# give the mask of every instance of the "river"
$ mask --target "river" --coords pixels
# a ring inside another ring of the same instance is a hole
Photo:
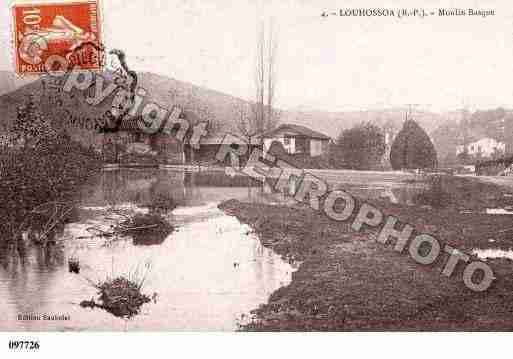
[[[230,178],[222,173],[208,174],[162,171],[122,170],[102,173],[83,187],[80,197],[80,215],[77,221],[66,225],[56,245],[16,248],[2,252],[0,263],[0,309],[4,317],[0,322],[0,330],[41,331],[122,330],[210,330],[232,331],[249,318],[249,312],[266,301],[270,294],[280,287],[289,283],[294,269],[269,249],[264,248],[249,227],[226,215],[216,207],[224,199],[235,198],[246,201],[263,200],[264,196],[260,188],[242,178]],[[105,239],[99,237],[76,239],[91,234],[85,230],[92,226],[107,227],[116,221],[110,210],[116,209],[131,213],[145,210],[155,197],[163,194],[171,196],[178,206],[167,215],[176,228],[161,244],[135,246],[131,238]],[[152,265],[142,292],[157,293],[156,300],[144,305],[140,314],[128,320],[118,318],[100,309],[86,309],[77,305],[82,301],[96,296],[96,290],[89,282],[134,272],[148,264]],[[66,315],[70,320],[18,320],[18,314],[37,317],[45,314]],[[80,259],[81,274],[68,273],[67,259],[72,256]]]
[[[233,331],[251,318],[250,311],[266,301],[273,291],[288,284],[295,269],[271,250],[263,247],[250,228],[216,208],[221,201],[233,198],[243,201],[255,201],[271,203],[292,201],[282,194],[275,194],[244,177],[230,177],[221,172],[197,172],[123,169],[103,172],[89,181],[80,191],[78,218],[72,223],[67,224],[57,239],[57,244],[44,246],[20,245],[0,252],[0,310],[4,317],[0,322],[0,330],[19,331],[112,331],[154,330]],[[151,267],[142,291],[150,295],[157,293],[153,301],[144,305],[140,314],[130,319],[120,319],[101,309],[82,308],[79,303],[97,296],[97,289],[90,283],[121,275],[128,275],[147,267]],[[160,242],[137,246],[130,237],[108,239],[92,236],[88,228],[94,227],[107,230],[121,219],[111,212],[117,210],[129,215],[145,211],[159,195],[171,198],[178,205],[165,216],[177,229]],[[393,182],[374,183],[370,188],[366,180],[359,183],[350,183],[353,190],[360,190],[372,196],[390,196],[400,199],[407,187]],[[19,315],[32,315],[33,319],[45,314],[65,316],[63,320],[20,320]],[[81,264],[80,275],[68,272],[68,260],[71,256],[78,258]]]

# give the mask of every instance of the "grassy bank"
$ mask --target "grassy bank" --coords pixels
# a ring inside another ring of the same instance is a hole
[[[487,208],[494,208],[513,205],[513,198],[504,195],[513,193],[512,189],[502,187],[492,183],[487,183],[473,177],[465,177],[442,175],[432,175],[427,177],[423,177],[415,181],[426,185],[426,190],[415,199],[415,203],[430,205],[436,208],[443,208],[444,210],[459,211],[467,210],[476,211],[483,211]]]
[[[513,279],[511,275],[511,262],[507,260],[494,260],[488,261],[497,278],[486,292],[477,293],[466,288],[462,280],[463,265],[459,265],[450,279],[440,274],[449,256],[441,254],[433,265],[419,265],[410,258],[407,249],[402,253],[395,252],[390,245],[383,245],[375,241],[378,230],[370,229],[357,233],[351,231],[350,222],[336,222],[304,206],[291,207],[244,203],[232,200],[219,205],[221,209],[253,227],[263,244],[290,261],[300,261],[300,267],[293,275],[291,284],[273,293],[267,304],[261,306],[255,311],[256,321],[244,327],[245,330],[289,330],[293,331],[314,330],[513,330]],[[431,206],[409,206],[384,202],[373,202],[387,215],[395,215],[404,223],[412,223],[418,232],[435,234],[442,244],[447,243],[467,252],[473,248],[511,248],[511,234],[498,232],[511,226],[511,216],[483,214],[484,208],[504,204],[505,189],[491,185],[484,185],[474,179],[445,178],[444,190],[451,194],[451,199],[445,202],[445,207],[435,208]]]
[[[50,142],[36,148],[16,149],[9,147],[5,147],[0,155],[0,197],[2,201],[0,208],[0,215],[2,219],[0,230],[2,234],[0,240],[4,241],[13,239],[19,234],[20,224],[30,222],[29,216],[33,215],[33,210],[44,204],[52,202],[69,203],[73,201],[77,189],[93,174],[100,168],[100,161],[96,153],[81,146],[64,135],[60,135]],[[54,208],[42,210],[34,217],[34,221],[46,222],[54,216]]]

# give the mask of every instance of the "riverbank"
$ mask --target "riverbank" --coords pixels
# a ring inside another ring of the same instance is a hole
[[[504,259],[487,260],[497,278],[488,290],[478,293],[466,288],[462,280],[463,266],[458,266],[451,277],[440,275],[449,255],[442,256],[431,265],[421,265],[413,261],[406,250],[402,253],[395,252],[391,245],[384,245],[375,241],[378,230],[369,229],[358,233],[351,231],[350,222],[336,222],[304,206],[287,207],[227,201],[220,205],[221,209],[253,227],[263,244],[290,261],[300,263],[299,269],[294,273],[291,284],[274,292],[267,303],[254,311],[257,320],[241,329],[264,331],[288,330],[293,331],[316,330],[511,330],[513,326],[513,279],[511,275],[511,261]],[[449,244],[469,254],[475,249],[511,248],[511,232],[499,232],[511,227],[511,217],[507,215],[491,215],[485,213],[486,208],[507,205],[510,199],[510,189],[482,183],[475,179],[445,178],[444,190],[451,195],[444,208],[422,205],[411,206],[381,201],[371,202],[388,215],[395,215],[404,223],[410,223],[420,232],[433,234],[444,244]]]

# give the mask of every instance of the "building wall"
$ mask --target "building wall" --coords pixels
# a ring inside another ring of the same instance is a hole
[[[310,142],[310,154],[312,157],[321,155],[324,151],[323,150],[323,142],[328,142],[326,141],[312,139]]]
[[[490,157],[494,153],[496,149],[504,152],[506,147],[504,143],[496,141],[495,139],[489,138],[483,138],[479,140],[471,143],[466,146],[462,145],[458,146],[456,150],[457,155],[465,151],[465,146],[470,156],[471,155],[477,155],[479,154],[484,157]]]
[[[281,143],[285,149],[289,154],[293,154],[296,152],[295,139],[296,138],[288,138],[288,141],[286,141],[284,136],[280,137],[270,138],[265,138],[263,142],[264,142],[264,152],[267,152],[271,146],[272,143],[276,141]]]
[[[276,141],[281,143],[286,151],[290,154],[307,154],[313,157],[321,155],[327,152],[329,147],[329,141],[325,140],[307,138],[303,137],[299,138],[293,137],[288,137],[286,141],[285,137],[266,138],[263,142],[264,146],[264,152],[267,152],[271,146],[272,143]]]

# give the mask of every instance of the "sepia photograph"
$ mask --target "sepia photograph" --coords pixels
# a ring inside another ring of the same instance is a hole
[[[447,337],[477,342],[475,335],[506,339],[513,328],[513,9],[507,0],[322,1],[304,0],[8,0],[0,5],[0,328],[0,344],[8,355],[20,352],[52,353],[63,340],[57,333],[82,333],[66,342],[70,350],[102,350],[101,332],[111,336],[126,354],[156,333],[160,347],[188,340],[187,348],[219,339],[218,346],[238,346],[238,358],[252,345],[255,357],[261,358],[258,348],[293,347],[300,356],[328,355],[341,343],[372,347],[361,340],[384,342],[387,335],[398,340]],[[309,341],[323,352],[300,350]],[[376,345],[372,357],[385,356]],[[203,356],[212,355],[205,343]]]

